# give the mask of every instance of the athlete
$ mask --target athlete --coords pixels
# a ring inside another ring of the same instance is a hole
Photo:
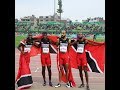
[[[34,44],[34,39],[31,33],[29,33],[27,38],[20,42],[20,44],[18,46],[18,50],[23,54],[29,53],[30,51],[31,46]]]
[[[79,87],[80,88],[84,87],[83,75],[82,70],[84,70],[86,81],[86,89],[89,90],[90,90],[89,85],[88,75],[87,68],[87,63],[85,50],[85,46],[87,43],[93,45],[99,45],[94,43],[88,41],[88,39],[87,41],[82,33],[79,33],[78,36],[77,41],[73,42],[77,44],[77,61],[79,72],[79,73],[82,83]]]
[[[49,86],[53,86],[51,80],[51,63],[50,50],[49,52],[50,48],[50,44],[53,42],[48,38],[47,33],[48,32],[43,32],[42,34],[42,38],[35,41],[36,42],[37,42],[36,46],[41,47],[41,57],[42,71],[43,80],[44,80],[43,86],[46,86],[46,82],[45,71],[47,65],[47,67],[49,78]]]
[[[58,44],[59,48],[58,53],[59,69],[59,83],[54,87],[56,88],[61,86],[61,80],[62,74],[62,70],[64,70],[66,74],[66,81],[67,79],[66,87],[69,88],[71,87],[70,84],[68,77],[69,69],[68,70],[69,64],[69,54],[68,56],[69,51],[69,47],[71,44],[70,45],[70,41],[66,36],[66,31],[62,31],[61,36],[58,40],[57,46]]]
[[[31,87],[33,82],[32,79],[32,78],[29,66],[30,60],[30,53],[29,53],[31,49],[31,46],[35,44],[34,43],[33,44],[34,40],[31,33],[29,33],[27,38],[23,40],[22,40],[18,46],[18,50],[21,52],[20,57],[19,64],[19,68],[16,80],[18,82],[16,82],[18,86],[18,89],[27,88]]]

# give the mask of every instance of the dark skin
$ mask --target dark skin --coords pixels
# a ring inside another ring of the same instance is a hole
[[[44,82],[43,86],[47,85],[46,84],[46,80],[45,75],[46,66],[42,66],[42,74]],[[47,66],[47,67],[49,79],[49,85],[52,86],[51,83],[51,65]],[[35,43],[35,46],[40,47],[40,43]],[[47,35],[43,35],[44,40],[45,39],[48,39]],[[41,42],[41,39],[38,39],[34,42]],[[52,41],[49,42],[52,43]]]
[[[22,43],[20,43],[17,48],[18,48],[18,49],[22,54],[26,54],[25,53],[23,49],[23,47],[24,47],[26,46]],[[28,36],[26,40],[25,41],[28,39],[32,39],[32,34],[28,34]]]
[[[87,66],[78,66],[79,71],[79,75],[81,79],[82,83],[79,87],[82,88],[80,87],[84,87],[84,82],[83,78],[82,67],[83,69],[85,74],[86,82],[87,86],[86,84],[87,88],[87,90],[91,90],[89,88],[89,81],[88,77]],[[78,36],[78,41],[85,41],[85,44],[88,44],[86,43],[93,45],[98,45],[98,44],[90,42],[84,38],[83,34],[81,33],[79,33]],[[76,41],[75,41],[74,44],[78,42]]]
[[[40,46],[41,39],[37,38],[39,39],[36,38],[34,41],[34,45],[39,48]],[[48,36],[46,35],[42,35],[44,39],[48,39]],[[56,44],[56,43],[50,40],[49,40],[51,44],[57,45]]]
[[[49,78],[49,82],[51,82],[51,65],[47,66]],[[42,73],[44,81],[45,82],[46,82],[45,79],[45,70],[46,66],[42,66]],[[43,35],[43,38],[46,39],[48,38],[47,35]],[[50,42],[51,44],[51,41]]]
[[[25,46],[24,45],[20,43],[17,48],[18,48],[19,51],[23,54],[25,54],[24,50],[21,48]]]
[[[46,66],[42,66],[42,74],[44,82],[43,86],[44,85],[45,87],[46,83],[45,72]],[[47,66],[49,78],[49,82],[51,82],[51,65],[49,66]]]
[[[18,50],[23,54],[25,54],[24,50],[21,48],[25,47],[25,45],[21,43],[18,45]],[[51,83],[49,83],[52,87],[51,82],[51,65],[49,66],[47,66],[49,78],[49,82]],[[44,81],[44,85],[46,85],[45,76],[45,71],[46,67],[44,66],[42,66],[42,74]],[[34,46],[39,47],[39,44],[35,43],[40,40],[36,39],[34,39],[33,44]],[[30,33],[25,41],[28,39],[32,39],[32,35]],[[47,39],[47,36],[44,36],[45,39]]]
[[[80,87],[84,87],[84,82],[83,78],[82,67],[84,67],[83,68],[85,75],[87,86],[88,88],[89,86],[88,81],[88,77],[87,66],[79,66],[78,67],[79,71],[79,75],[81,79],[82,83],[79,87],[82,88]],[[84,41],[84,38],[82,34],[80,34],[82,33],[78,34],[78,41]],[[78,42],[76,41],[73,43],[76,44]],[[86,43],[88,43],[86,39],[85,42]]]
[[[44,82],[44,87],[46,85],[45,72],[46,66],[42,66],[42,74]],[[51,65],[49,66],[47,66],[49,78],[50,83],[51,81]],[[50,40],[50,43],[57,45],[60,43],[57,42],[55,43]],[[43,38],[46,39],[48,38],[47,35],[43,35]],[[38,47],[40,47],[40,43],[38,43],[34,44]],[[41,39],[37,39],[36,42],[41,42]],[[61,66],[61,68],[62,68],[62,67]]]
[[[64,69],[65,70],[67,82],[68,82],[68,76],[69,70],[68,69],[69,65],[67,64],[63,64],[65,65],[60,65],[59,76],[59,85],[61,82],[62,72],[60,72]],[[66,37],[66,32],[64,31],[62,31],[61,36],[62,39],[64,40],[68,39]],[[72,44],[72,42],[71,44],[69,39],[68,46],[68,51],[69,53],[69,48]],[[59,39],[56,44],[57,44],[58,47],[59,45]]]

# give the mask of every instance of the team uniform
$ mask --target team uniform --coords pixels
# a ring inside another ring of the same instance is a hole
[[[86,56],[85,51],[85,40],[81,41],[78,41],[77,39],[77,62],[78,66],[87,66]]]
[[[64,65],[69,63],[68,50],[68,45],[69,39],[68,38],[65,40],[64,41],[61,37],[59,40],[60,49],[59,47],[59,65]]]
[[[51,64],[50,51],[49,52],[50,42],[50,41],[47,37],[47,39],[42,38],[40,42],[41,48],[42,49],[41,52],[41,62],[42,66],[47,66],[45,65],[50,66]]]
[[[61,66],[65,66],[66,67],[66,70],[68,72],[64,73],[65,77],[64,78],[66,78],[67,77],[67,79],[66,79],[67,81],[66,81],[66,87],[69,88],[72,86],[70,85],[71,81],[69,81],[69,76],[71,74],[69,70],[70,70],[70,67],[67,66],[65,65],[68,65],[70,62],[69,62],[69,52],[68,49],[69,49],[69,39],[68,38],[64,40],[65,39],[59,38],[59,52],[58,52],[58,56],[60,57],[58,58],[58,63],[59,63],[59,65],[61,67]],[[54,87],[57,88],[60,87],[62,85],[59,83]],[[60,70],[61,71],[61,73],[64,72],[63,69]],[[64,80],[60,78],[61,80]],[[66,75],[67,75],[67,76]],[[68,80],[67,79],[68,79]]]

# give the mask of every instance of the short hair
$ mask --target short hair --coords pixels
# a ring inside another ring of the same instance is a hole
[[[29,31],[28,36],[33,34],[30,32]]]
[[[42,35],[47,35],[47,32],[42,32]]]

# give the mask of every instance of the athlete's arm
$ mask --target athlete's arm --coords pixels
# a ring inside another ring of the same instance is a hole
[[[36,39],[33,41],[33,45],[37,47],[41,47],[40,46],[41,39]]]
[[[71,39],[69,39],[68,44],[68,51],[69,53],[70,46],[74,44],[71,43]]]
[[[72,39],[72,41],[70,38],[69,43],[70,47],[71,46],[77,43],[77,41],[76,41]]]
[[[58,47],[59,43],[59,39],[58,38],[56,44]]]
[[[56,44],[58,43],[51,40],[48,41],[50,41],[50,44],[58,45]]]
[[[22,48],[22,46],[25,46],[21,43],[20,43],[17,48],[23,55],[24,53],[24,52]]]
[[[71,39],[68,40],[68,45],[71,46],[72,42],[71,44]]]

